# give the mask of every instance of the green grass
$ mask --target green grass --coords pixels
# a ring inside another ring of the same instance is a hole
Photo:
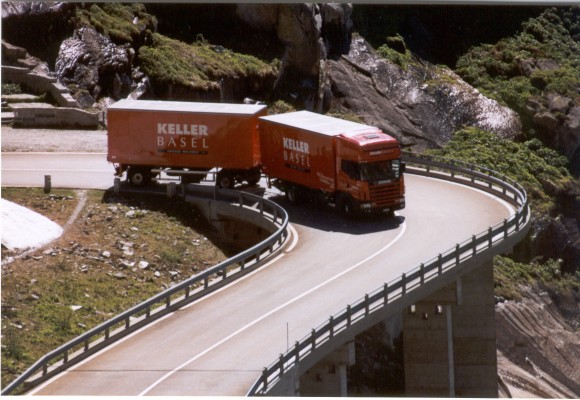
[[[156,18],[146,12],[144,5],[139,3],[102,3],[98,4],[91,4],[88,8],[78,7],[74,19],[76,26],[90,26],[99,32],[109,37],[117,44],[139,42],[143,31],[153,29],[157,24]],[[135,17],[137,17],[137,24],[133,22]]]
[[[189,205],[147,197],[117,197],[98,191],[88,191],[86,203],[74,224],[57,240],[49,245],[51,252],[44,248],[2,266],[1,294],[2,298],[2,386],[6,385],[42,356],[82,333],[162,291],[177,282],[184,280],[225,259],[227,255],[214,245],[211,239],[217,240],[205,221]],[[2,197],[43,214],[63,226],[69,218],[79,201],[79,194],[72,190],[55,189],[48,195],[40,189],[2,188]],[[144,270],[137,263],[142,260],[150,263]],[[15,255],[3,248],[2,256]],[[134,254],[129,254],[124,247]]]
[[[543,146],[539,140],[533,139],[524,143],[518,143],[500,138],[495,134],[473,127],[465,127],[455,133],[450,142],[442,149],[429,151],[428,153],[452,159],[459,160],[492,169],[513,179],[524,186],[531,201],[532,210],[536,216],[543,217],[555,212],[555,196],[558,191],[564,191],[567,185],[572,185],[573,179],[567,169],[568,162],[566,158],[555,151]]]
[[[236,53],[219,46],[210,45],[204,40],[199,40],[192,45],[166,37],[160,34],[154,33],[151,37],[151,43],[139,49],[139,60],[144,72],[153,80],[167,84],[178,84],[189,88],[205,90],[219,89],[220,79],[225,78],[239,79],[253,77],[258,79],[275,74],[275,67],[260,60],[253,56]]]
[[[473,48],[458,60],[456,71],[463,79],[481,91],[487,96],[495,99],[513,109],[521,115],[526,130],[532,129],[532,121],[526,117],[526,105],[530,99],[541,97],[545,92],[553,92],[570,98],[576,102],[580,101],[580,45],[572,36],[580,31],[577,17],[569,8],[547,9],[541,16],[529,20],[522,25],[522,31],[514,37],[505,38],[494,44],[485,44]],[[522,68],[523,63],[534,60],[554,60],[554,69],[536,69],[528,76]]]
[[[535,285],[544,290],[548,290],[552,295],[557,297],[575,293],[577,298],[580,288],[580,275],[562,274],[559,260],[549,260],[543,263],[531,262],[533,263],[520,263],[506,257],[496,256],[494,259],[494,278],[495,276],[494,289],[495,295],[510,300],[522,300],[521,287],[525,287]]]
[[[489,168],[513,179],[523,186],[528,194],[533,217],[537,221],[556,217],[558,213],[557,202],[558,193],[564,192],[575,184],[574,179],[567,170],[567,160],[555,151],[543,146],[539,140],[535,139],[522,143],[502,139],[492,133],[471,127],[467,127],[456,132],[449,143],[442,149],[429,151],[432,154]],[[566,293],[573,292],[577,294],[580,282],[580,275],[561,274],[560,262],[553,260],[549,260],[543,263],[534,262],[528,263],[520,263],[505,257],[495,257],[495,291],[497,296],[517,300],[521,299],[521,286],[537,285],[548,290],[556,298]]]

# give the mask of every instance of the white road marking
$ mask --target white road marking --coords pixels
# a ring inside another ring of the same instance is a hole
[[[191,358],[163,376],[139,394],[139,396],[144,396],[157,386],[175,373],[189,364],[195,361],[234,337],[265,319],[291,304],[299,300],[352,271],[384,252],[402,238],[406,230],[406,223],[403,223],[401,231],[394,240],[379,250],[356,264],[336,275],[330,278],[316,286],[306,291],[258,318],[244,326],[200,353]]]

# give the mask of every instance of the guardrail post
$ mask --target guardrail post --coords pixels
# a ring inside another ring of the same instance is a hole
[[[105,331],[105,340],[108,340],[109,338],[110,333],[110,329],[108,328],[106,328]]]
[[[455,252],[456,254],[456,264],[457,266],[460,262],[460,252],[459,254],[460,245],[458,244],[456,244]]]
[[[85,340],[84,345],[84,350],[85,352],[88,351],[89,347],[89,340]]]
[[[473,252],[473,256],[476,256],[477,252],[476,240],[476,236],[474,235],[472,235],[472,240]]]
[[[364,302],[365,308],[365,316],[368,316],[370,312],[370,308],[369,295],[367,294],[365,294],[365,298]]]
[[[266,368],[264,368],[262,373],[262,377],[264,388],[264,392],[266,392],[268,388],[268,369]]]
[[[63,363],[67,363],[68,361],[68,350],[65,350],[63,356]]]
[[[47,194],[51,192],[51,175],[44,175],[44,193]]]
[[[130,317],[127,317],[125,320],[125,329],[128,329],[130,326]]]
[[[490,226],[488,229],[488,238],[489,248],[491,248],[493,244],[492,232],[492,228]]]
[[[507,219],[504,219],[503,225],[504,235],[504,239],[507,239],[508,237],[508,236]]]
[[[350,303],[348,306],[347,304],[347,327],[349,327],[351,326],[352,318],[352,311]]]
[[[443,262],[442,259],[442,254],[439,254],[438,257],[438,274],[441,275],[442,273]]]
[[[281,377],[284,373],[284,358],[283,354],[280,354],[279,359],[279,363],[280,375]]]
[[[402,286],[401,291],[403,297],[406,293],[406,275],[407,274],[403,273],[401,278]]]
[[[243,192],[239,192],[239,197],[238,199],[240,207],[243,207],[244,203],[243,198]]]
[[[384,305],[386,306],[388,303],[388,285],[386,282],[384,285]]]
[[[333,316],[330,316],[329,321],[329,338],[332,338],[334,335],[334,320]]]
[[[294,348],[295,356],[295,365],[297,366],[300,360],[300,345],[299,341],[296,341],[295,344],[295,350]]]
[[[316,348],[316,333],[315,329],[312,329],[311,332],[312,350],[315,350]]]
[[[44,364],[43,365],[43,375],[46,375],[48,372],[48,364],[46,363]]]
[[[420,266],[420,284],[423,285],[424,283],[425,278],[424,273],[425,275],[424,268],[424,263],[421,263]]]

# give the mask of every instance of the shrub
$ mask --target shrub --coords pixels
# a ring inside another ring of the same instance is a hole
[[[523,143],[517,143],[499,138],[496,134],[473,127],[466,127],[454,133],[451,141],[442,149],[429,151],[433,154],[486,167],[510,177],[523,185],[532,201],[532,210],[537,215],[548,214],[553,211],[554,202],[553,193],[554,189],[563,188],[573,179],[566,168],[568,163],[567,159],[555,151],[544,146],[536,139]]]

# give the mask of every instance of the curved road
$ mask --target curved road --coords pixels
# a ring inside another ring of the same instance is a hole
[[[293,344],[345,306],[430,258],[511,215],[513,211],[508,205],[487,194],[455,184],[406,174],[407,206],[395,219],[354,222],[338,217],[329,210],[288,207],[293,225],[298,233],[297,245],[273,262],[225,288],[193,303],[145,328],[49,381],[31,393],[39,395],[245,395],[262,370]],[[2,186],[6,184],[3,158]]]

